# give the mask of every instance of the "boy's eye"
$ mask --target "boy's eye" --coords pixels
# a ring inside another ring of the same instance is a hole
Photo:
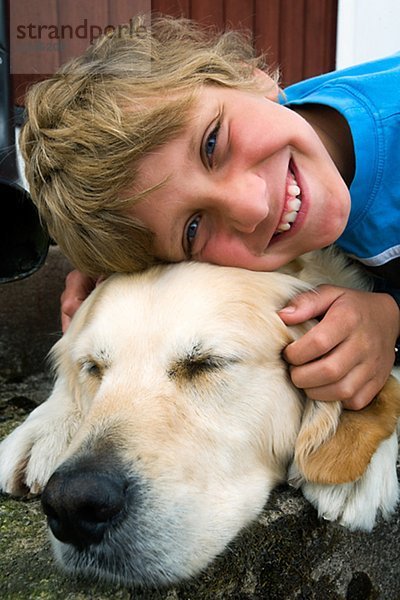
[[[203,151],[206,164],[210,167],[214,167],[214,155],[216,148],[217,144],[217,140],[220,127],[220,121],[207,137],[205,141]]]
[[[187,253],[190,257],[192,247],[197,234],[201,217],[202,216],[198,215],[190,221],[187,226],[185,234],[185,246],[188,252]]]

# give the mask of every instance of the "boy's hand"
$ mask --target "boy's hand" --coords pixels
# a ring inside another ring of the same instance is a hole
[[[73,270],[67,275],[65,283],[65,288],[61,296],[61,321],[63,334],[65,333],[70,323],[73,316],[81,304],[86,299],[96,286],[99,280],[94,279],[77,270]]]
[[[290,375],[295,386],[304,389],[310,399],[326,401],[341,400],[345,408],[357,410],[366,406],[383,387],[394,363],[395,345],[399,332],[399,309],[392,297],[387,294],[364,292],[329,285],[319,286],[318,292],[306,292],[295,297],[290,304],[278,313],[286,325],[296,325],[309,319],[322,317],[321,321],[301,338],[285,347],[284,356],[290,366]]]

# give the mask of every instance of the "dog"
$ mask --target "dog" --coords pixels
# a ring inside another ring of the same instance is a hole
[[[81,306],[65,335],[55,344],[52,353],[56,376],[52,395],[0,444],[0,490],[13,495],[41,494],[56,558],[67,571],[128,584],[166,585],[195,575],[220,554],[233,538],[261,512],[274,486],[289,479],[297,485],[324,518],[335,520],[352,529],[372,530],[379,513],[388,518],[395,508],[400,490],[396,475],[397,443],[396,427],[400,411],[399,384],[391,377],[371,406],[359,412],[343,411],[340,402],[313,402],[292,385],[281,353],[286,345],[303,334],[313,323],[288,328],[276,314],[294,295],[322,282],[366,288],[369,281],[354,267],[349,267],[342,256],[324,252],[307,255],[289,266],[286,273],[265,273],[194,263],[158,266],[140,274],[114,275],[102,283]]]

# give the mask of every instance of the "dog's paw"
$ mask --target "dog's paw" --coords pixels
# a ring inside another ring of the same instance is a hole
[[[395,433],[387,439],[382,442],[373,456],[367,469],[363,476],[355,482],[336,485],[326,485],[306,483],[302,483],[302,491],[304,495],[316,508],[320,517],[332,521],[336,521],[351,530],[358,530],[371,531],[375,524],[378,515],[381,514],[386,520],[394,512],[399,498],[399,483],[397,478],[396,467],[398,448],[397,434]]]
[[[0,491],[16,496],[34,495],[40,493],[58,464],[61,457],[67,448],[72,435],[77,427],[78,421],[76,415],[60,408],[59,404],[48,400],[34,410],[25,421],[12,432],[0,445]]]

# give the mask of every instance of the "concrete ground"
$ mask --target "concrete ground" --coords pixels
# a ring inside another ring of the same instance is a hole
[[[236,540],[217,561],[198,577],[177,587],[159,590],[130,589],[67,577],[59,571],[52,557],[39,500],[17,500],[0,495],[0,599],[11,600],[99,600],[112,598],[116,600],[295,600],[400,600],[400,510],[389,523],[379,522],[372,534],[349,532],[337,525],[318,520],[315,512],[299,493],[284,486],[275,492],[257,521]],[[53,247],[45,267],[29,279],[0,287],[0,440],[36,406],[46,398],[52,386],[46,366],[46,354],[59,335],[58,309],[59,299],[68,265]]]

